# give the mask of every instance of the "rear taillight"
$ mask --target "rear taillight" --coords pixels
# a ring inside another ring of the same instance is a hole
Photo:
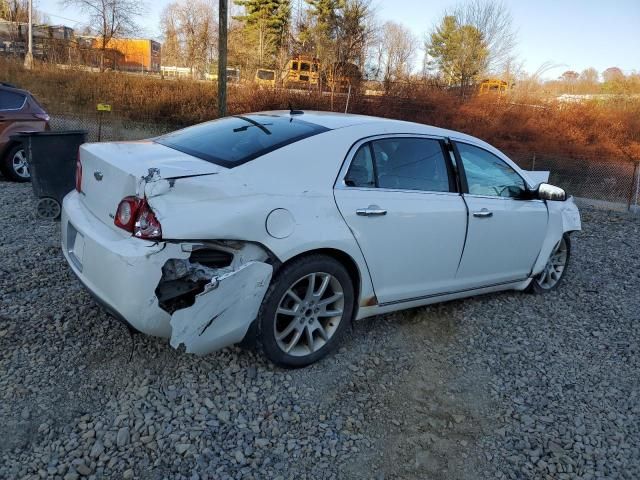
[[[44,113],[36,113],[33,115],[37,118],[46,122],[49,122],[50,118],[48,114]]]
[[[134,225],[134,236],[144,239],[160,239],[162,236],[162,231],[160,223],[144,198],[139,206],[137,218]]]
[[[114,221],[115,225],[129,232],[133,233],[134,229],[134,226],[138,212],[139,206],[142,200],[133,196],[128,196],[123,199],[118,206]]]
[[[114,224],[120,228],[132,233],[135,237],[143,239],[159,239],[163,236],[161,226],[154,213],[151,209],[146,200],[131,196],[128,196],[123,199],[118,206],[115,217]]]
[[[76,164],[76,165],[75,188],[77,192],[81,192],[82,190],[82,166],[80,158],[80,154],[78,151],[78,154]]]

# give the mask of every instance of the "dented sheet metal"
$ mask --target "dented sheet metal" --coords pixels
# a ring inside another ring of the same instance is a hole
[[[176,311],[171,318],[172,333],[170,343],[175,348],[184,343],[187,352],[203,355],[241,341],[244,337],[251,323],[256,317],[263,298],[269,285],[273,269],[271,265],[256,261],[252,261],[240,266],[237,270],[214,277],[201,294],[197,295],[194,304],[190,307]]]
[[[546,235],[542,247],[535,264],[532,269],[532,274],[535,275],[541,272],[546,264],[551,252],[560,240],[564,233],[581,230],[581,221],[579,212],[572,197],[564,201],[550,201],[546,202],[548,211],[548,222]]]

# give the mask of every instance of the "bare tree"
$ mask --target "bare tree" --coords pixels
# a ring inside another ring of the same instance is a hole
[[[618,67],[610,67],[603,71],[602,75],[604,82],[613,82],[623,80],[625,76],[621,69]]]
[[[384,82],[385,90],[389,90],[391,83],[405,78],[409,76],[413,68],[413,63],[418,43],[417,39],[407,27],[399,23],[388,21],[381,26],[376,47],[374,53],[376,67],[373,72],[374,76]]]
[[[190,68],[193,76],[198,77],[209,70],[209,66],[217,52],[216,46],[217,38],[217,9],[212,0],[179,0],[167,5],[163,11],[161,18],[161,23],[165,40],[171,39],[176,62]]]
[[[598,83],[599,79],[599,71],[592,67],[589,67],[581,72],[580,75],[579,80],[587,84],[594,85]]]
[[[29,0],[0,0],[0,19],[4,19],[10,21],[24,23],[28,22],[28,12]],[[34,6],[32,14],[34,23],[39,23],[43,21],[43,16]]]
[[[98,33],[100,41],[100,49],[104,52],[108,47],[109,42],[113,39],[136,31],[137,27],[136,21],[138,17],[144,14],[146,10],[144,1],[138,0],[63,0],[63,5],[68,6],[74,6],[78,8],[89,16],[91,28]]]
[[[28,0],[2,0],[0,3],[0,18],[16,22],[28,22]]]
[[[497,73],[502,73],[509,62],[513,60],[513,51],[517,42],[516,34],[513,28],[513,23],[511,13],[503,0],[468,0],[456,6],[451,14],[457,20],[460,25],[470,25],[474,27],[480,32],[488,50],[487,65],[487,70]]]
[[[162,55],[162,61],[164,65],[173,66],[183,66],[182,62],[183,56],[179,30],[177,9],[178,5],[175,3],[170,3],[162,10],[160,22],[163,34]]]

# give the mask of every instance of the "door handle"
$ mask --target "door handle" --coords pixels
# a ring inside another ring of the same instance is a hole
[[[490,211],[485,208],[484,208],[481,210],[473,213],[474,218],[475,217],[484,218],[492,217],[493,216],[493,212]]]
[[[360,216],[381,216],[386,215],[387,211],[388,210],[382,209],[376,205],[370,205],[369,207],[356,210],[356,214]]]

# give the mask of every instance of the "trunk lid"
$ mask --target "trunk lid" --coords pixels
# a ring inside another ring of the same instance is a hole
[[[139,141],[137,142],[120,142],[90,143],[82,145],[79,152],[82,165],[82,202],[100,220],[118,230],[114,223],[115,213],[120,202],[124,197],[132,195],[144,196],[145,177],[150,175],[150,169],[158,169],[153,176],[153,180],[177,178],[191,176],[216,174],[226,169],[216,165],[151,141]]]

